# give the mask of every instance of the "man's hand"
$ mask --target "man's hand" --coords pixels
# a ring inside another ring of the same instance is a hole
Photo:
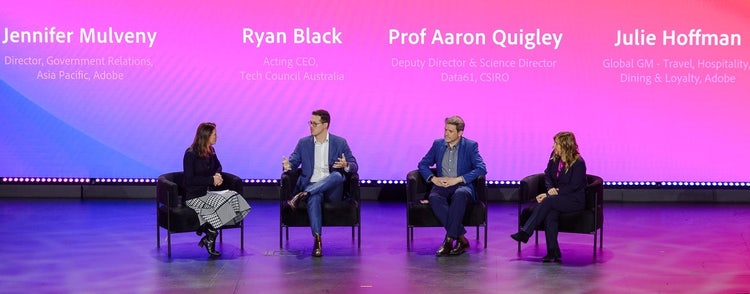
[[[536,196],[536,201],[539,203],[541,203],[543,199],[544,200],[547,196],[547,194],[543,193]]]
[[[282,157],[282,168],[283,172],[285,172],[291,170],[291,165],[287,158],[286,157]]]
[[[558,188],[550,188],[547,193],[547,194],[552,195],[557,195],[559,190]]]
[[[344,168],[348,167],[348,163],[346,160],[345,153],[344,155],[342,152],[341,157],[337,158],[337,161],[333,164],[333,168],[337,168],[336,169],[340,168]]]
[[[433,176],[430,181],[435,185],[446,188],[449,187],[462,183],[463,181],[462,177],[437,177]]]

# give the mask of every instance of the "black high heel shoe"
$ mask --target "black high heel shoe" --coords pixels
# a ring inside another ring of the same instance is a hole
[[[201,226],[197,232],[205,233],[205,235],[198,243],[199,247],[205,247],[207,251],[211,257],[217,257],[221,255],[221,253],[215,250],[216,239],[218,235],[218,231],[214,227],[210,225],[211,224],[207,222]]]
[[[520,242],[527,243],[530,237],[530,235],[524,231],[519,230],[517,233],[511,235],[511,238],[518,242]]]
[[[561,254],[558,252],[554,253],[549,253],[542,258],[542,262],[546,263],[553,262],[557,263],[561,263]]]
[[[215,239],[212,239],[208,236],[204,236],[199,242],[198,244],[202,249],[204,246],[211,257],[217,257],[221,255],[221,253],[215,250]]]

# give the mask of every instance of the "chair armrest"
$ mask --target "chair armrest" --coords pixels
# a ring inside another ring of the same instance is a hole
[[[544,189],[544,174],[536,174],[528,176],[521,180],[519,191],[519,203],[526,203],[536,199],[534,198],[540,194],[546,192]]]
[[[222,177],[224,182],[215,190],[231,190],[236,192],[240,194],[244,194],[244,185],[241,178],[233,174],[225,172],[221,172]]]
[[[486,177],[485,175],[481,175],[478,177],[472,182],[474,186],[476,192],[477,200],[481,202],[487,204],[488,192],[486,181]]]
[[[296,184],[301,172],[302,171],[298,169],[294,169],[281,174],[280,186],[280,199],[282,202],[290,199],[296,188]]]
[[[407,175],[407,202],[415,202],[424,199],[424,196],[420,198],[419,195],[427,195],[425,193],[430,190],[432,184],[428,184],[422,177],[418,170],[412,170]]]
[[[345,188],[345,193],[349,195],[350,199],[355,200],[353,201],[359,202],[361,197],[360,191],[360,187],[359,176],[357,172],[350,173],[346,173]]]
[[[179,196],[179,189],[178,184],[168,179],[168,174],[165,174],[158,177],[156,190],[157,194],[157,201],[160,203],[169,207],[176,207],[181,204],[181,200]]]
[[[601,208],[599,207],[603,206],[603,180],[601,177],[593,175],[587,175],[587,181],[588,183],[585,191],[586,195],[586,208],[593,211]]]

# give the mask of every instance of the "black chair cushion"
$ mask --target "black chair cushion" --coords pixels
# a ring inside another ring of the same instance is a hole
[[[560,232],[579,233],[592,233],[594,230],[593,223],[594,225],[594,213],[589,210],[584,210],[580,211],[567,213],[560,213],[558,222],[559,226],[558,229]],[[538,206],[534,205],[523,209],[520,216],[520,223],[523,224],[526,222],[533,212],[533,210]],[[544,222],[541,222],[539,226],[535,229],[540,230],[545,230]]]
[[[438,227],[442,226],[429,205],[417,202],[412,204],[408,207],[409,211],[409,224],[416,227]],[[484,224],[486,217],[484,208],[485,204],[481,202],[468,204],[464,215],[463,224],[465,226],[479,226]]]
[[[157,219],[159,226],[165,228],[174,233],[195,231],[200,227],[198,216],[194,210],[186,206],[174,207],[170,209],[166,206],[159,206]],[[167,221],[167,213],[170,213],[171,226],[168,226]]]
[[[343,200],[345,201],[333,202],[323,202],[322,204],[323,226],[351,226],[357,223],[359,218],[358,203],[353,200]],[[289,206],[284,204],[281,211],[283,223],[288,226],[298,226],[302,227],[310,225],[307,209],[307,205],[305,201],[301,201],[295,210]]]

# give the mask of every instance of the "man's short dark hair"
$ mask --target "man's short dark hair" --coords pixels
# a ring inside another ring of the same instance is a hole
[[[445,124],[451,124],[456,126],[456,130],[459,131],[459,132],[464,130],[465,126],[465,124],[462,118],[461,117],[456,115],[456,116],[447,117],[445,120]]]
[[[330,128],[330,116],[329,112],[323,109],[319,109],[312,112],[312,115],[319,116],[321,117],[321,122],[324,123],[328,123]]]

